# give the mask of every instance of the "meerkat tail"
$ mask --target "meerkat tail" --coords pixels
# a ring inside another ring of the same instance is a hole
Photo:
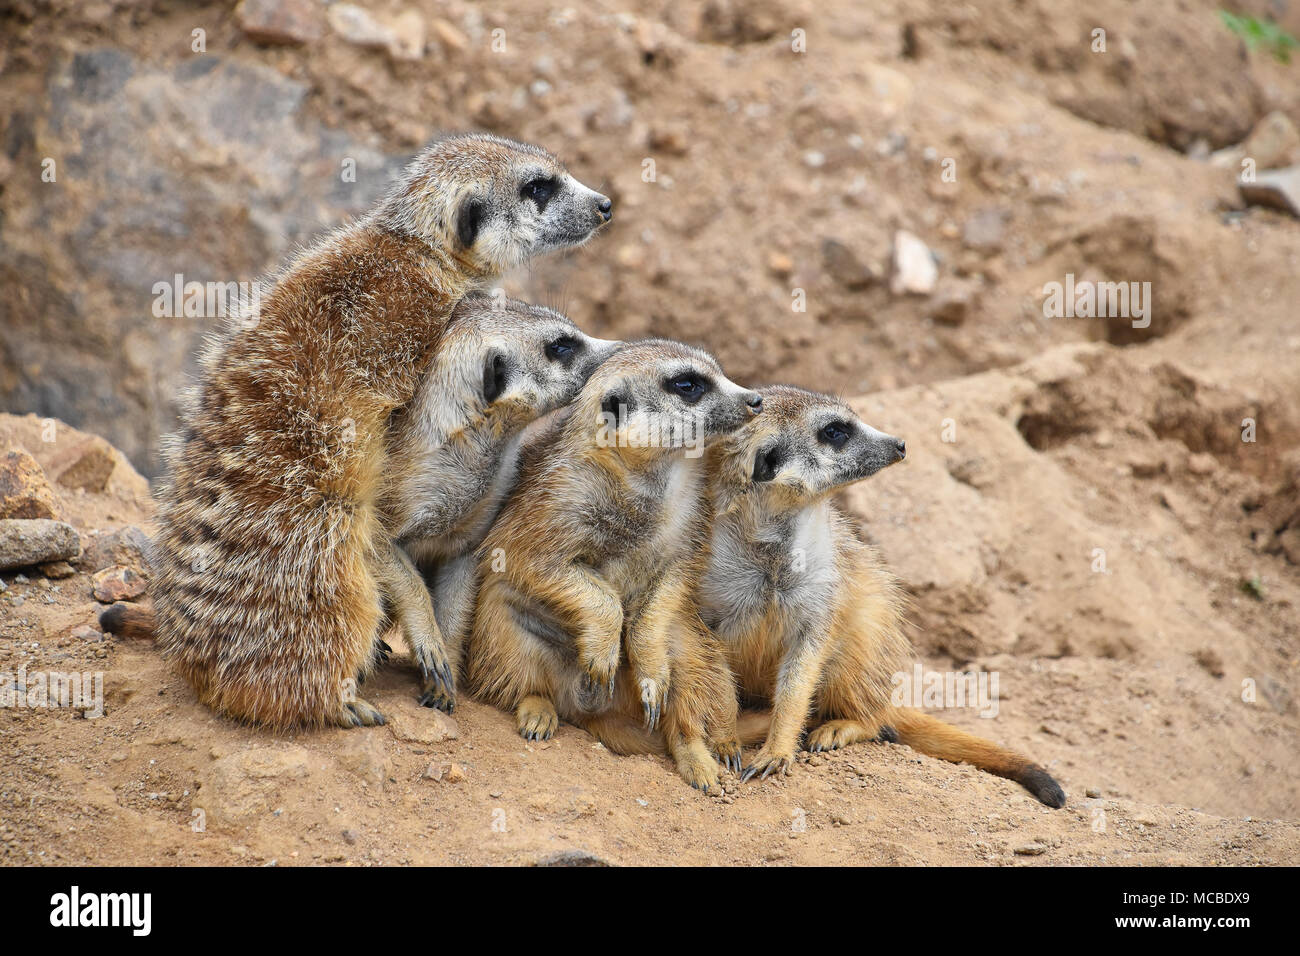
[[[102,631],[120,637],[135,639],[152,639],[155,635],[155,617],[152,607],[133,603],[117,602],[106,609],[98,616]]]
[[[590,716],[580,725],[609,750],[620,755],[640,755],[644,754],[667,755],[668,752],[661,733],[647,730],[642,723],[620,714],[614,712]],[[771,722],[771,710],[748,710],[740,712],[737,724],[738,737],[743,746],[760,745],[766,738]]]
[[[751,746],[763,743],[766,739],[770,729],[772,715],[770,710],[744,710],[739,713],[737,723],[737,735],[743,746]]]
[[[1055,779],[1043,768],[1025,757],[945,723],[921,711],[907,708],[893,708],[887,721],[896,729],[899,741],[924,754],[956,763],[968,763],[987,772],[1019,783],[1045,805],[1055,808],[1064,807],[1067,797]]]
[[[604,713],[590,716],[581,721],[581,726],[611,752],[623,756],[645,754],[666,755],[668,751],[660,732],[647,729],[643,724],[617,713]]]

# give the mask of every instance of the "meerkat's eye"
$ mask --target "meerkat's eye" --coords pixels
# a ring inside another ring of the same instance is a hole
[[[548,359],[566,365],[571,363],[581,349],[581,344],[573,336],[563,336],[547,344],[545,348],[545,353]]]
[[[711,383],[702,377],[694,374],[684,374],[668,378],[664,383],[665,390],[680,397],[689,404],[693,404],[699,401],[711,388]]]
[[[834,421],[820,428],[817,434],[818,441],[828,444],[837,450],[841,449],[849,439],[851,432],[851,426],[841,421]]]
[[[552,176],[534,178],[525,183],[521,188],[520,194],[522,198],[533,201],[537,206],[539,211],[544,210],[547,204],[557,191],[559,184],[557,179]]]

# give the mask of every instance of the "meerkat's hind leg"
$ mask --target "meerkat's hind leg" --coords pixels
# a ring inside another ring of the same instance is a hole
[[[885,743],[898,743],[898,733],[892,726],[885,724],[875,724],[849,719],[830,719],[808,732],[804,748],[812,752],[819,752],[839,749],[861,741],[867,741]]]
[[[387,722],[380,711],[365,700],[359,698],[355,698],[349,701],[342,701],[332,717],[332,722],[337,726],[347,729],[364,726],[382,726]]]
[[[519,732],[525,739],[534,741],[551,739],[558,726],[559,719],[553,704],[548,698],[530,694],[522,700],[516,710],[517,725]]]
[[[437,623],[428,589],[422,576],[401,547],[394,541],[381,557],[377,572],[386,601],[390,604],[411,648],[412,659],[419,669],[422,677],[420,703],[451,713],[455,705],[455,680],[442,635]]]
[[[720,788],[718,763],[700,738],[686,738],[680,735],[669,735],[668,747],[680,774],[692,787],[708,794]]]

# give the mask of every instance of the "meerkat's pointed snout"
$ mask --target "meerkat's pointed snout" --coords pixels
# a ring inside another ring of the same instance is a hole
[[[606,197],[598,195],[597,209],[604,223],[609,223],[612,219],[612,201]]]
[[[906,444],[903,439],[881,432],[863,423],[860,428],[863,434],[857,478],[867,477],[905,459]]]

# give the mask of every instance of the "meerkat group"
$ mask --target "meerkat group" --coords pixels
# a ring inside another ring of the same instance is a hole
[[[711,354],[664,339],[625,343],[590,338],[561,313],[483,292],[483,283],[545,251],[581,246],[612,216],[612,201],[578,182],[544,149],[478,133],[433,142],[371,214],[325,238],[286,266],[256,315],[241,315],[209,350],[169,459],[154,550],[153,608],[115,604],[101,619],[109,632],[152,633],[203,702],[231,718],[276,729],[383,724],[383,714],[355,691],[388,653],[387,628],[398,626],[420,675],[419,701],[450,712],[459,687],[513,713],[525,738],[547,739],[564,720],[584,728],[617,753],[666,751],[691,786],[715,791],[723,767],[746,779],[790,772],[798,744],[820,751],[867,740],[897,741],[1016,780],[1049,806],[1063,806],[1065,794],[1041,766],[890,700],[891,680],[910,656],[900,586],[829,496],[903,458],[903,442],[872,429],[835,398],[783,386],[754,391],[731,382]],[[747,762],[741,747],[763,742]]]

